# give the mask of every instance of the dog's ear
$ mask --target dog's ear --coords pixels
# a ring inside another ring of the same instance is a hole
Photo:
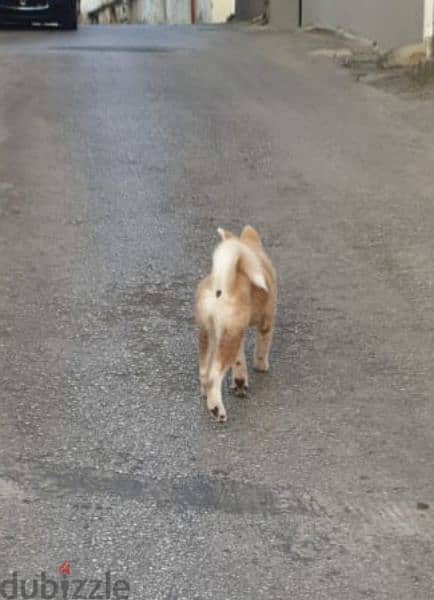
[[[235,237],[233,233],[229,231],[222,228],[218,228],[217,230],[222,240],[225,240]]]
[[[240,238],[243,241],[247,242],[251,244],[255,244],[261,246],[262,244],[261,239],[257,231],[252,226],[248,225],[246,225],[243,229]]]

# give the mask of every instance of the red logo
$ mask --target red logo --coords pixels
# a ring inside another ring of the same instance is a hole
[[[59,564],[58,571],[59,575],[63,576],[71,576],[72,572],[70,563],[69,562],[65,560],[60,566]]]

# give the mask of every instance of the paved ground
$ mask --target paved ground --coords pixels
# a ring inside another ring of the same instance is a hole
[[[300,599],[355,600],[359,598],[425,600],[432,597],[434,578],[434,408],[433,200],[434,110],[429,102],[390,95],[353,80],[348,72],[309,52],[322,43],[320,38],[243,28],[190,28],[100,27],[67,34],[49,31],[0,31],[0,404],[0,578],[15,570],[22,579],[46,570],[51,577],[62,560],[71,562],[73,576],[128,578],[133,599],[240,600]],[[250,399],[227,398],[229,424],[220,427],[211,421],[199,398],[192,303],[194,285],[207,270],[218,224],[237,230],[248,221],[262,232],[280,274],[280,311],[270,376],[253,376]]]

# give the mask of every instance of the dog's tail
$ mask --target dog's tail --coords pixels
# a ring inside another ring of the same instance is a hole
[[[268,289],[263,270],[260,260],[254,252],[237,238],[233,237],[229,237],[220,243],[214,252],[213,259],[212,273],[216,296],[230,294],[235,283],[237,271],[243,272],[255,286],[268,292]]]

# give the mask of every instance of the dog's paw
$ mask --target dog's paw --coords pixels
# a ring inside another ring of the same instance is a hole
[[[210,412],[215,419],[220,423],[224,423],[227,421],[227,417],[225,409],[217,405],[214,407],[209,409]]]
[[[243,378],[235,378],[231,386],[231,389],[234,394],[239,397],[244,397],[246,396],[248,391],[248,387],[246,384],[246,380]]]

